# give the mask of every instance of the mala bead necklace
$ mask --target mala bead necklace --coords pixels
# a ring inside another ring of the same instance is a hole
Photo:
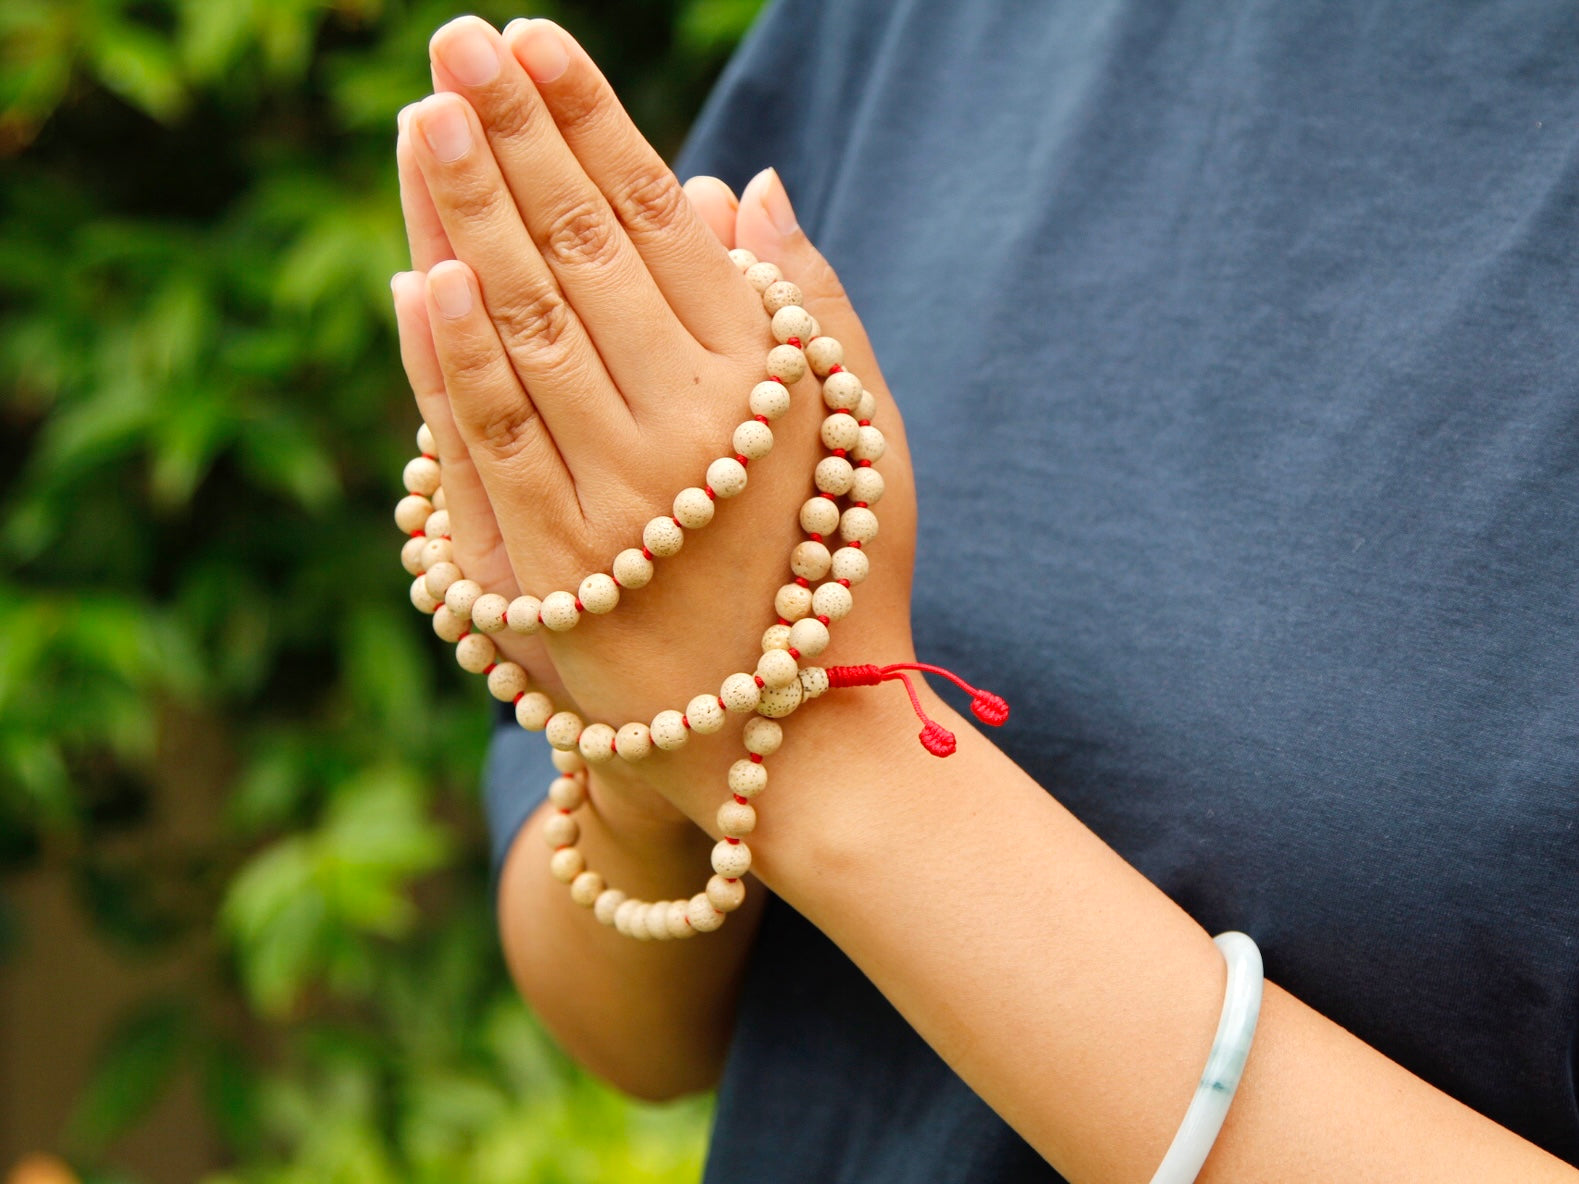
[[[407,463],[395,520],[409,536],[401,552],[416,609],[432,616],[435,634],[454,645],[461,668],[486,676],[491,695],[513,705],[519,726],[546,734],[558,774],[547,794],[556,811],[545,826],[552,873],[599,921],[639,940],[668,940],[716,930],[742,902],[752,854],[744,841],[757,825],[754,800],[768,785],[765,761],[782,743],[781,719],[831,688],[902,680],[924,725],[919,740],[935,756],[954,752],[955,737],[925,715],[905,670],[940,672],[971,694],[973,711],[986,722],[999,725],[1008,715],[1007,703],[935,667],[912,664],[823,668],[801,662],[819,656],[830,644],[830,627],[853,609],[853,588],[870,573],[865,547],[878,535],[873,505],[884,495],[884,480],[873,466],[886,450],[884,436],[872,423],[876,399],[843,364],[844,350],[803,306],[802,292],[773,265],[737,248],[729,256],[762,299],[776,344],[766,356],[765,377],[748,394],[751,416],[733,430],[730,453],[708,465],[704,485],[680,490],[668,516],[653,517],[642,530],[641,545],[616,554],[609,571],[588,574],[576,590],[506,598],[485,591],[455,565],[435,443],[425,423],[416,435],[420,455]],[[624,590],[642,588],[655,577],[656,561],[679,553],[686,534],[710,524],[718,501],[744,492],[749,464],[768,455],[774,442],[771,424],[790,409],[790,387],[810,371],[818,377],[827,411],[819,433],[825,452],[811,475],[817,492],[800,506],[799,523],[805,536],[788,556],[791,578],[773,596],[776,622],[765,631],[755,671],[732,673],[715,692],[697,693],[682,708],[659,711],[650,722],[586,723],[532,687],[521,665],[498,657],[491,633],[568,632],[586,615],[613,612]],[[585,865],[575,813],[587,800],[588,765],[619,759],[633,762],[683,747],[691,733],[716,734],[731,714],[752,714],[741,735],[746,754],[728,770],[728,795],[715,816],[722,837],[711,852],[712,874],[704,891],[686,900],[651,902],[630,898]]]

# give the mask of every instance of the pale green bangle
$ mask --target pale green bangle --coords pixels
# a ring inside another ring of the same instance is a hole
[[[1227,984],[1219,1024],[1197,1089],[1183,1120],[1150,1184],[1193,1184],[1217,1138],[1242,1075],[1257,1023],[1263,991],[1263,966],[1260,951],[1250,936],[1231,930],[1213,938],[1227,962]]]

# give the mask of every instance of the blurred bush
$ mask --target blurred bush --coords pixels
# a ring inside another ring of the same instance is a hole
[[[140,1123],[178,1072],[197,1072],[227,1167],[215,1181],[652,1181],[695,1178],[706,1107],[633,1108],[587,1080],[550,1047],[508,987],[497,953],[475,786],[489,718],[480,692],[409,610],[390,512],[417,420],[397,365],[387,281],[406,262],[392,163],[395,111],[427,91],[426,37],[455,10],[424,0],[9,0],[0,9],[0,388],[5,481],[0,496],[0,876],[40,870],[67,878],[94,929],[131,960],[201,949],[182,986],[129,1010],[82,1090],[62,1148],[90,1178],[111,1170],[115,1141]],[[584,40],[653,142],[669,153],[760,0],[566,0],[545,10]],[[160,826],[161,804],[196,785],[215,802],[211,826]],[[29,918],[0,911],[0,959],[23,947]],[[480,14],[500,25],[518,12],[489,2]]]

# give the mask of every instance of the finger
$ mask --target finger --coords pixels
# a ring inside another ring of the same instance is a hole
[[[409,118],[413,151],[457,258],[473,261],[485,305],[513,369],[542,422],[565,457],[584,456],[629,442],[635,431],[627,408],[586,331],[526,231],[471,107],[456,94],[433,94],[416,106]],[[512,441],[513,432],[487,432],[482,439],[484,448]]]
[[[630,120],[605,78],[582,48],[554,22],[538,19],[510,26],[507,42],[514,56],[526,69],[569,150],[614,211],[665,300],[695,339],[716,352],[731,353],[758,342],[762,308],[753,293],[738,282],[738,275],[707,225],[684,197],[676,177]]]
[[[628,399],[675,388],[683,370],[693,373],[703,354],[668,304],[609,205],[560,136],[520,63],[506,51],[498,33],[477,17],[461,17],[442,27],[431,40],[435,77],[443,88],[459,91],[475,109],[525,227],[595,345],[616,385]],[[676,184],[673,194],[689,209]]]
[[[704,175],[690,178],[681,186],[698,215],[726,250],[734,248],[735,225],[739,203],[731,188],[719,178]]]
[[[454,258],[454,254],[415,157],[407,125],[409,113],[417,104],[410,104],[400,112],[396,152],[401,204],[413,269],[424,273],[441,260]]]

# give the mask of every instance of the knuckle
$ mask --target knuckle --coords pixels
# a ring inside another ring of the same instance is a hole
[[[499,101],[490,105],[486,113],[485,122],[490,138],[512,143],[527,141],[537,136],[540,130],[539,125],[544,116],[540,103],[533,101]]]
[[[617,212],[622,223],[636,233],[664,233],[679,223],[689,204],[684,192],[671,172],[660,164],[650,164],[638,170],[632,183],[623,190],[618,199]]]
[[[618,233],[614,221],[600,203],[590,198],[573,202],[556,216],[547,229],[545,248],[553,263],[569,267],[595,267],[611,264],[618,250]]]
[[[556,97],[556,122],[568,131],[587,131],[594,130],[615,111],[614,97],[605,83],[601,83],[582,87],[567,88],[567,92]]]
[[[556,291],[545,289],[508,305],[497,312],[497,319],[507,350],[513,358],[529,357],[539,365],[549,365],[568,351],[572,323],[570,310],[561,295]]]
[[[469,223],[485,223],[493,220],[501,209],[502,191],[496,186],[479,180],[458,183],[447,189],[441,196],[442,204],[457,217]]]
[[[523,399],[518,405],[492,408],[472,423],[473,441],[471,446],[496,462],[510,461],[528,454],[537,434],[537,414],[529,401]]]

